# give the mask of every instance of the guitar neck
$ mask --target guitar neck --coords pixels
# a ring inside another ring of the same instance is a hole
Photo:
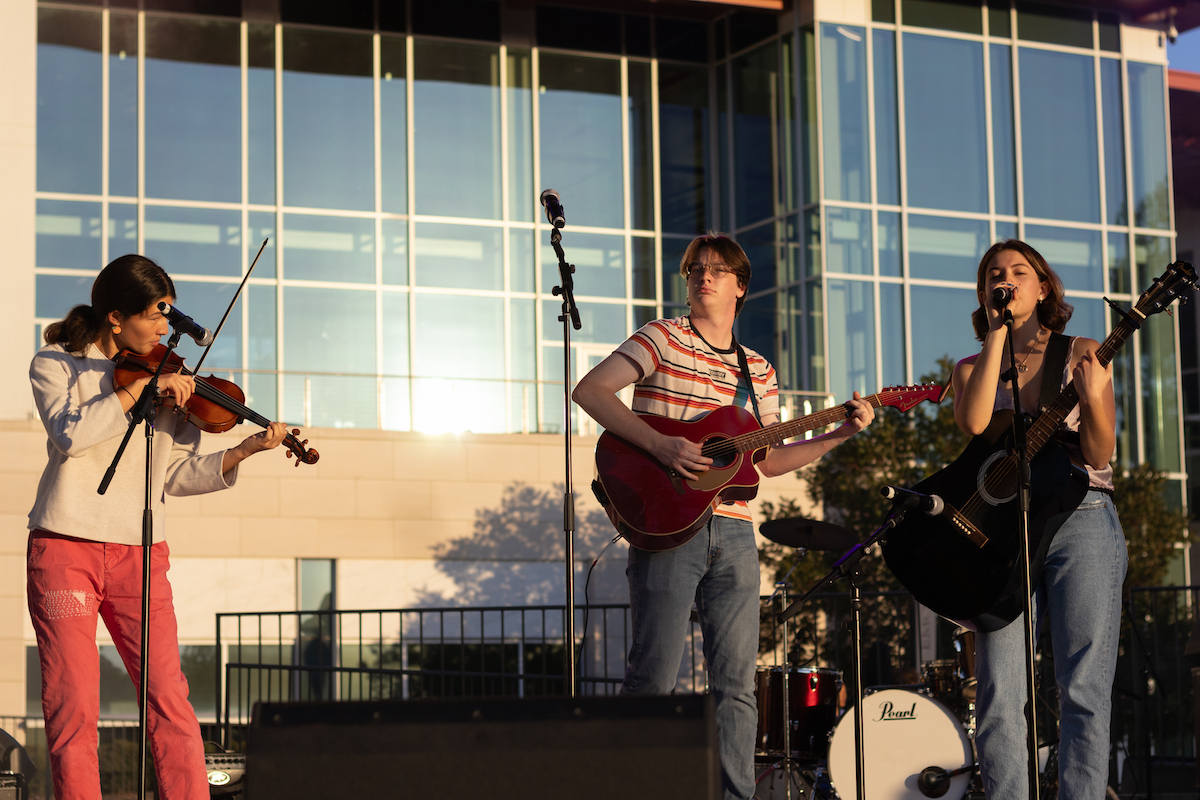
[[[1031,459],[1051,437],[1079,402],[1079,395],[1072,379],[1054,401],[1030,427],[1027,436],[1028,454]],[[1136,323],[1128,319],[1122,320],[1098,347],[1096,353],[1097,361],[1102,368],[1107,366],[1116,354],[1126,343],[1136,329],[1146,317],[1134,307],[1129,313],[1137,319]],[[1043,380],[1050,378],[1044,375]]]
[[[845,421],[850,413],[844,405],[839,405],[785,422],[779,422],[753,432],[734,437],[728,441],[734,445],[738,452],[748,452],[779,444],[788,439],[807,432]],[[862,398],[876,409],[883,405],[880,393]]]

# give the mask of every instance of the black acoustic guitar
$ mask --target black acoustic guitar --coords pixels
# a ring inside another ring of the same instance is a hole
[[[994,631],[1015,620],[1023,612],[1023,579],[1018,560],[1020,547],[1017,529],[1016,458],[1010,451],[1011,410],[997,412],[987,430],[972,440],[956,461],[914,486],[913,490],[943,498],[944,511],[936,517],[913,511],[887,537],[882,549],[888,567],[917,600],[938,614],[973,630]],[[1036,585],[1053,535],[1078,506],[1088,489],[1088,476],[1082,465],[1074,464],[1054,437],[1062,423],[1080,399],[1072,381],[1031,425],[1027,433],[1032,485],[1029,528],[1031,576]],[[1171,264],[1099,346],[1096,356],[1104,367],[1148,317],[1163,310],[1198,279],[1192,265],[1182,261]]]

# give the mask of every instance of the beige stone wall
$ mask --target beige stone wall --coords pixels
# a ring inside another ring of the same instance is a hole
[[[479,602],[512,605],[562,601],[565,579],[561,548],[564,439],[556,435],[428,435],[398,432],[319,429],[305,433],[321,454],[318,464],[297,466],[280,451],[258,455],[242,464],[235,488],[205,496],[168,499],[168,539],[172,554],[171,576],[182,642],[212,644],[216,612],[295,609],[295,558],[338,558],[339,608],[386,608]],[[26,518],[45,459],[45,437],[39,422],[0,422],[0,445],[7,456],[0,464],[0,513],[4,528],[0,544],[0,715],[25,713],[24,647],[35,642],[23,599]],[[590,491],[594,437],[574,440],[573,455],[577,501],[577,597],[582,597],[583,572],[612,533]],[[619,545],[607,550],[590,587],[592,602],[625,602],[624,552]],[[791,475],[764,481],[759,499],[802,498],[803,484]],[[250,425],[204,440],[205,450],[227,448],[255,430]],[[513,503],[515,485],[525,485],[534,503]],[[98,643],[109,641],[100,625]]]

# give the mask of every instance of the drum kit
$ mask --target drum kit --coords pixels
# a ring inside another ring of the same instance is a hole
[[[854,687],[845,692],[841,670],[791,665],[789,648],[784,646],[784,666],[758,669],[755,679],[758,716],[756,751],[759,800],[786,798],[833,798],[858,800],[858,786],[864,786],[865,800],[902,800],[984,798],[973,744],[975,683],[973,632],[962,628],[955,636],[956,659],[926,661],[922,666],[920,684],[863,688],[860,716],[848,711],[855,702]],[[861,544],[849,530],[828,522],[785,517],[764,523],[759,530],[770,541],[802,551],[847,552],[840,564]],[[775,592],[787,607],[789,585],[785,579]],[[861,755],[856,742],[855,717],[861,719]],[[787,613],[779,615],[783,639],[787,642]]]

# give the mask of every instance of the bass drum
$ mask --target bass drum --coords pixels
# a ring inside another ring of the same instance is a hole
[[[863,701],[864,782],[868,800],[924,800],[927,796],[918,789],[918,776],[929,766],[951,771],[974,764],[971,743],[958,718],[940,702],[912,691],[889,688],[866,695]],[[830,777],[842,800],[857,800],[857,783],[854,720],[853,711],[848,711],[838,722],[831,740],[828,760]],[[961,800],[967,791],[971,776],[968,772],[951,778],[943,800]]]

